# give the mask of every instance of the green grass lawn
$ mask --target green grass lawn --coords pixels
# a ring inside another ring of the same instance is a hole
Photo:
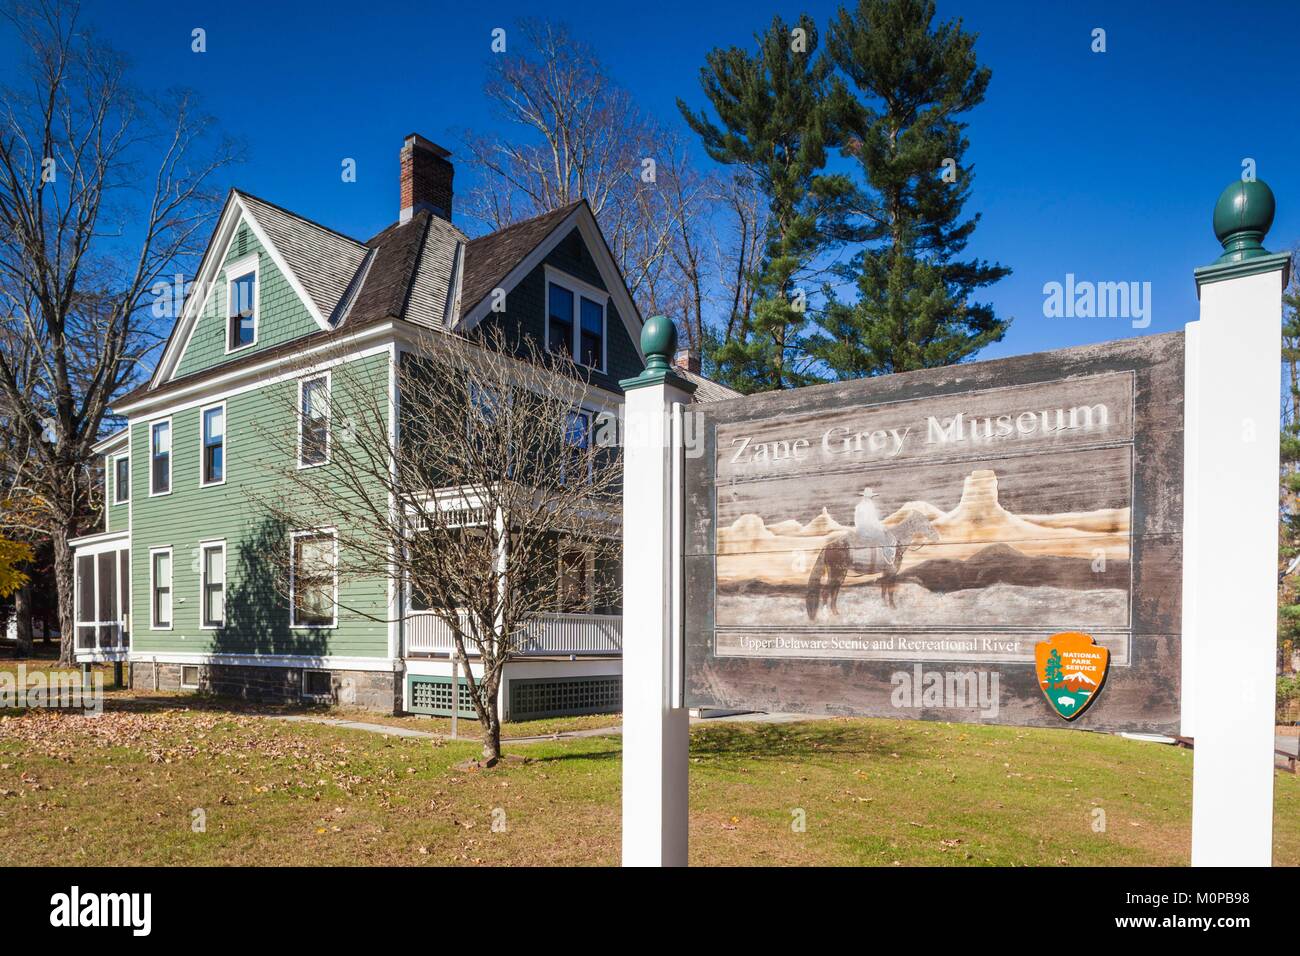
[[[105,714],[93,718],[47,711],[11,712],[0,720],[0,864],[321,864],[615,864],[619,853],[620,739],[616,736],[573,738],[506,747],[520,758],[491,771],[461,772],[455,766],[478,753],[475,743],[393,738],[323,725],[287,722],[211,700],[123,693],[111,694]],[[795,724],[713,723],[692,729],[691,859],[694,864],[1041,865],[1182,864],[1188,861],[1191,752],[1089,733],[882,720],[838,719]],[[1300,779],[1277,774],[1275,863],[1300,865]],[[205,833],[191,828],[196,808],[206,815]]]

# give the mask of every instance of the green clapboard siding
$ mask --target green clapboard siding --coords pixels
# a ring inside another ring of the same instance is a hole
[[[172,492],[164,496],[148,496],[150,423],[165,415],[132,423],[132,489],[134,500],[132,536],[133,651],[387,657],[389,631],[383,619],[388,593],[385,579],[340,575],[338,627],[330,629],[291,629],[287,598],[276,589],[265,555],[270,548],[287,555],[290,529],[277,527],[265,511],[265,501],[278,485],[282,493],[293,487],[274,473],[274,467],[293,467],[294,459],[281,446],[296,430],[297,381],[288,381],[235,395],[226,400],[226,484],[200,488],[200,407],[173,412]],[[387,354],[349,361],[332,369],[336,442],[340,440],[340,420],[363,396],[385,396],[389,372]],[[199,542],[215,539],[227,541],[226,625],[218,630],[200,629]],[[174,557],[173,630],[150,630],[149,549],[171,545]]]
[[[129,501],[116,505],[116,459],[126,452],[115,452],[105,456],[106,484],[106,491],[107,497],[105,506],[106,518],[105,531],[110,532],[117,532],[129,529],[130,508]]]
[[[243,221],[237,229],[208,300],[178,365],[176,377],[192,374],[288,341],[319,330],[319,326],[247,224]],[[228,355],[225,351],[227,328],[227,289],[225,265],[254,253],[258,253],[257,340],[255,344]]]

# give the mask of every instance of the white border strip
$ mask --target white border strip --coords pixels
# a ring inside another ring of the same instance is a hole
[[[267,656],[228,654],[210,654],[198,652],[167,652],[133,651],[128,658],[128,662],[147,664],[215,664],[235,666],[302,667],[313,669],[348,670],[379,672],[396,672],[401,661],[387,658],[329,656],[323,657],[282,655],[278,656]]]

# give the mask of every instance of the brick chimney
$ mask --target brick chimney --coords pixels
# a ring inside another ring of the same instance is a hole
[[[701,373],[701,358],[698,350],[687,347],[677,349],[673,363],[675,367],[697,374]]]
[[[417,134],[411,134],[406,137],[400,153],[400,222],[405,223],[418,211],[427,209],[450,222],[452,215],[453,180],[454,168],[449,159],[449,151]]]

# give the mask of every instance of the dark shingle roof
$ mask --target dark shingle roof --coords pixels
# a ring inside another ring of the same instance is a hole
[[[322,317],[329,321],[338,317],[334,314],[367,255],[366,245],[244,192],[235,190],[303,287]]]
[[[465,243],[466,237],[448,221],[435,215],[430,217],[428,227],[412,281],[406,309],[402,317],[409,321],[431,328],[444,329],[449,316],[454,322],[455,315],[450,312],[451,298],[455,295],[454,274],[457,252]]]
[[[372,257],[358,291],[344,319],[344,325],[354,326],[376,319],[397,317],[402,314],[413,271],[417,261],[429,213],[421,212],[405,223],[392,225],[367,242]]]
[[[673,372],[698,386],[692,396],[695,402],[712,402],[740,396],[740,392],[734,390],[727,386],[709,379],[699,374],[680,367],[674,367]]]
[[[381,318],[401,318],[426,327],[442,328],[446,314],[453,276],[457,247],[465,241],[464,235],[450,223],[427,211],[420,211],[405,223],[393,224],[366,243],[373,253],[357,294],[346,315],[347,324],[362,323]]]
[[[501,229],[470,241],[466,245],[460,301],[460,316],[466,315],[488,295],[522,259],[544,239],[570,214],[583,203],[579,200],[536,217]]]
[[[579,201],[472,240],[447,221],[425,210],[403,223],[394,223],[364,244],[246,193],[237,192],[332,327],[171,380],[152,388],[147,383],[117,400],[123,405],[149,394],[158,395],[254,363],[290,357],[338,334],[396,319],[431,328],[443,328],[449,316],[456,320],[470,311],[583,202]],[[729,389],[695,374],[682,373],[697,385],[696,401],[714,401],[736,395]],[[459,311],[455,303],[457,254],[461,257]]]

